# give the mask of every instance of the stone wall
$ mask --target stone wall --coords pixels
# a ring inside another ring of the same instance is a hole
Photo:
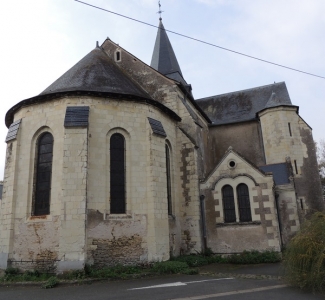
[[[247,122],[244,122],[232,124],[215,126],[209,128],[209,135],[208,156],[206,160],[207,166],[207,172],[210,173],[214,167],[218,164],[230,146],[238,150],[239,153],[257,166],[265,164],[265,160],[263,144],[263,140],[261,132],[260,125],[257,121],[251,121]]]
[[[13,262],[24,260],[28,261],[40,259],[45,252],[51,251],[56,259],[60,259],[59,254],[58,228],[60,227],[61,200],[62,194],[61,179],[63,159],[62,155],[63,151],[63,123],[65,108],[65,100],[59,99],[58,101],[25,107],[21,109],[16,113],[14,121],[22,119],[16,140],[8,143],[8,152],[4,183],[4,196],[2,201],[1,214],[1,218],[7,218],[11,223],[11,228],[9,231],[5,230],[1,230],[3,236],[1,240],[1,247],[7,245],[8,259]],[[52,177],[58,180],[52,180],[51,184],[50,207],[50,215],[41,217],[32,216],[33,207],[32,209],[33,198],[35,166],[36,141],[43,132],[49,132],[54,136],[53,155]],[[1,226],[9,227],[1,219]],[[5,260],[4,267],[7,263]]]
[[[300,219],[302,221],[305,213],[311,213],[324,208],[324,204],[322,200],[322,194],[316,158],[315,146],[312,135],[311,129],[297,113],[297,107],[276,107],[264,111],[259,114],[262,129],[266,160],[267,164],[277,163],[286,161],[286,157],[290,157],[291,161],[297,197],[306,205],[299,213]]]
[[[273,190],[273,180],[272,175],[266,175],[251,165],[240,156],[231,150],[230,149],[205,182],[202,182],[200,186],[201,194],[205,196],[206,215],[207,225],[207,246],[211,248],[214,253],[237,253],[246,250],[271,250],[280,251],[281,247],[277,210]],[[252,220],[249,222],[240,222],[236,187],[242,183],[246,184],[249,191],[249,197]],[[222,189],[224,185],[229,185],[233,188],[235,205],[236,222],[230,223],[225,223],[222,195]],[[229,162],[234,162],[235,166],[231,166]]]
[[[169,144],[171,157],[172,197],[173,208],[175,204],[177,185],[173,179],[178,177],[174,172],[176,160],[176,126],[175,122],[152,106],[127,101],[110,99],[109,101],[98,101],[90,104],[89,149],[88,185],[87,195],[88,199],[87,208],[88,212],[87,223],[87,244],[88,262],[100,265],[109,265],[117,263],[127,264],[148,261],[165,260],[169,258],[169,232],[167,202],[166,171],[166,163],[165,144]],[[110,136],[115,133],[120,133],[125,137],[126,183],[126,214],[110,214],[110,155],[109,146]],[[152,118],[161,122],[167,135],[166,139],[153,133],[147,117]]]
[[[300,228],[300,224],[298,212],[301,208],[301,204],[299,202],[297,203],[296,195],[293,182],[290,184],[284,185],[280,185],[275,187],[276,198],[278,207],[279,220],[282,239],[282,243],[285,247],[289,241]]]

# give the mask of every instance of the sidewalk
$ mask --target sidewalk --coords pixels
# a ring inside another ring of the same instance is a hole
[[[205,275],[211,275],[241,278],[245,278],[268,279],[281,279],[284,275],[284,266],[280,263],[272,263],[268,264],[247,265],[227,264],[212,264],[205,266],[199,268],[200,274]]]

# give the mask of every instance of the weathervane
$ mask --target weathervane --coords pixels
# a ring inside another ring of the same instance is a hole
[[[159,13],[160,17],[159,20],[161,21],[162,20],[161,15],[163,12],[161,9],[161,5],[159,0],[158,2],[159,7],[159,11],[156,13]]]

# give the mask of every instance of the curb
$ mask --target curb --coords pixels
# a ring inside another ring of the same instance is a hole
[[[257,279],[262,280],[260,279],[277,280],[281,280],[284,278],[281,276],[264,275],[248,274],[237,274],[233,273],[203,272],[199,272],[198,276],[199,275],[216,276],[221,278],[224,277],[230,277],[244,279]],[[90,278],[92,279],[69,280],[58,280],[58,286],[67,285],[74,285],[76,284],[80,285],[85,284],[90,284],[94,282],[105,281],[114,281],[114,279],[108,278]],[[0,283],[0,287],[21,286],[41,286],[48,281],[44,281],[30,282],[26,281],[24,282],[14,282]],[[134,274],[129,276],[125,279],[120,280],[126,280],[142,278],[153,277],[158,274],[141,274],[141,276],[138,274]]]
[[[245,279],[261,279],[278,280],[282,280],[283,278],[283,276],[264,275],[249,274],[245,274],[227,273],[221,273],[215,272],[217,273],[211,272],[201,272],[198,274],[203,275],[211,275],[219,277],[231,277]]]

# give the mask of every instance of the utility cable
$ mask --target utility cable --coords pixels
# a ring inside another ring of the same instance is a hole
[[[233,50],[211,43],[198,39],[170,30],[164,29],[167,32],[189,39],[208,45],[217,48],[230,52],[246,57],[266,63],[287,69],[298,72],[308,75],[320,78],[325,79],[325,77],[307,72],[297,69],[283,65],[279,64],[266,60],[256,57],[243,53]],[[75,1],[88,6],[119,16],[139,23],[159,29],[159,26],[154,25],[137,19],[133,18],[102,8],[82,1],[77,0],[73,0]]]

